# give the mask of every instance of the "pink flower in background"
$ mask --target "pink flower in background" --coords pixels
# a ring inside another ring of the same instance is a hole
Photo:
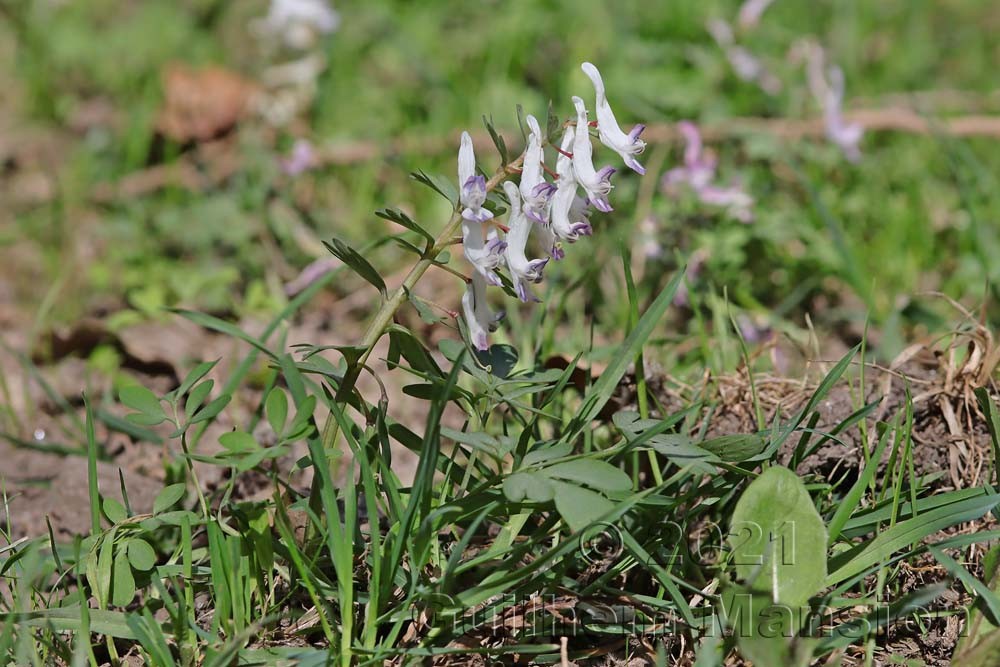
[[[738,24],[740,29],[744,31],[749,31],[756,27],[767,8],[772,4],[773,0],[746,0],[740,8],[738,15]]]
[[[687,121],[683,121],[678,124],[678,128],[686,143],[683,166],[674,167],[665,174],[661,186],[666,193],[676,197],[680,194],[681,186],[687,186],[696,194],[700,201],[708,205],[724,208],[729,215],[744,223],[750,223],[754,219],[752,210],[754,199],[737,184],[722,186],[714,183],[717,161],[712,157],[704,156],[700,133],[695,125]]]
[[[286,284],[284,288],[287,296],[294,296],[301,292],[330,272],[343,264],[336,257],[326,257],[315,260],[305,267],[296,278]]]
[[[308,140],[300,139],[295,142],[289,155],[280,159],[280,164],[283,172],[290,176],[295,176],[307,171],[315,166],[317,161],[314,148]]]
[[[845,86],[843,71],[836,65],[826,65],[826,56],[824,50],[816,44],[808,46],[807,63],[807,71],[809,87],[814,97],[822,109],[826,135],[829,141],[840,148],[847,160],[857,162],[861,157],[859,144],[863,134],[863,127],[857,123],[847,123],[843,116],[843,105]]]
[[[767,69],[763,63],[746,48],[736,43],[732,28],[727,22],[720,19],[713,19],[706,24],[706,28],[725,55],[737,77],[744,81],[755,84],[769,95],[776,95],[782,88],[780,80]]]

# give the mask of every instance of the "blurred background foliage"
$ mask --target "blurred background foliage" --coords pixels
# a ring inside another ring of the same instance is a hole
[[[248,116],[210,142],[173,140],[162,131],[168,70],[177,64],[222,67],[249,87],[267,86],[268,68],[289,58],[254,35],[252,24],[267,12],[267,2],[203,0],[0,0],[0,129],[5,136],[0,248],[6,258],[0,274],[38,330],[98,313],[116,326],[160,316],[162,306],[181,306],[241,317],[277,312],[287,298],[282,286],[324,251],[317,242],[336,233],[361,246],[397,228],[372,215],[382,206],[402,207],[432,231],[447,218],[449,204],[406,177],[416,168],[453,177],[458,131],[482,131],[481,117],[490,114],[515,152],[522,145],[515,107],[543,116],[550,99],[559,115],[569,115],[571,95],[590,92],[579,62],[599,64],[622,123],[670,124],[686,118],[724,131],[732,118],[802,119],[819,115],[794,50],[804,37],[816,40],[847,75],[847,109],[904,106],[932,116],[1000,112],[994,67],[1000,60],[1000,8],[989,0],[777,1],[742,42],[783,81],[783,89],[773,97],[738,79],[704,27],[708,18],[734,19],[738,2],[601,2],[594,0],[482,2],[385,0],[335,3],[342,24],[315,48],[327,62],[302,113],[277,126]],[[742,313],[760,328],[803,338],[806,313],[825,335],[853,345],[869,319],[880,354],[891,357],[910,338],[944,329],[959,316],[948,304],[921,293],[938,289],[974,308],[994,293],[1000,278],[998,139],[869,131],[862,142],[863,160],[853,165],[822,139],[783,140],[771,133],[735,131],[708,144],[718,155],[721,180],[740,182],[755,197],[755,221],[748,226],[688,199],[658,194],[655,179],[682,159],[680,143],[650,144],[648,177],[616,176],[616,212],[596,218],[596,239],[548,270],[541,311],[512,312],[507,334],[515,339],[529,322],[572,332],[555,343],[570,350],[589,338],[592,321],[611,332],[628,319],[617,256],[622,243],[641,256],[642,220],[651,220],[660,254],[642,259],[639,290],[648,298],[677,266],[695,256],[704,266],[690,278],[691,303],[673,313],[666,339],[701,338],[689,361],[718,361],[704,341],[730,327],[730,312]],[[208,186],[116,187],[133,176],[189,160]],[[329,159],[300,175],[283,174],[279,160],[302,137]],[[381,246],[371,259],[388,276],[411,261],[394,246]],[[49,184],[38,196],[27,193],[33,169]],[[367,147],[362,160],[341,158],[358,145]],[[480,164],[492,170],[499,158],[480,151]]]

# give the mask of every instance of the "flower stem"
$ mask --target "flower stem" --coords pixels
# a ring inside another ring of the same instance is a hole
[[[383,302],[368,326],[360,344],[365,350],[354,363],[350,363],[337,389],[334,400],[339,404],[344,404],[354,389],[359,376],[374,348],[391,323],[396,312],[407,299],[407,295],[430,267],[435,264],[437,256],[450,245],[454,236],[458,233],[462,220],[460,208],[456,208],[442,231],[431,245],[427,247],[421,257],[411,269],[400,286],[391,292]],[[332,410],[327,417],[321,434],[322,450],[328,454],[334,449],[339,433],[339,426]],[[486,191],[490,192],[510,175],[518,173],[523,160],[523,155],[508,164],[502,165],[486,183]],[[309,504],[319,517],[321,504],[317,485],[322,476],[315,475]],[[331,469],[331,478],[335,478],[335,471]]]

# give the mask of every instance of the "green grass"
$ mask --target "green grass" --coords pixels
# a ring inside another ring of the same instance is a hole
[[[192,358],[186,379],[163,396],[136,385],[116,351],[98,347],[87,368],[116,387],[116,395],[90,396],[82,413],[56,392],[39,369],[46,351],[10,351],[27,383],[0,377],[3,404],[29,384],[56,405],[64,460],[88,467],[90,530],[71,544],[43,534],[0,547],[0,656],[14,664],[103,665],[136,653],[150,665],[368,664],[479,652],[490,659],[559,662],[559,636],[569,635],[572,660],[629,635],[634,621],[653,628],[650,638],[683,635],[699,666],[720,665],[731,650],[759,664],[806,664],[851,650],[866,664],[879,663],[879,627],[902,620],[922,628],[960,609],[939,603],[946,585],[961,586],[976,604],[978,651],[996,639],[996,586],[961,549],[998,540],[997,530],[958,531],[994,512],[1000,498],[989,484],[952,491],[916,471],[913,388],[886,414],[865,393],[866,361],[886,362],[913,340],[947,334],[961,315],[934,290],[973,309],[994,326],[1000,262],[997,138],[868,132],[855,166],[822,140],[783,140],[765,132],[734,132],[710,142],[723,181],[739,179],[756,199],[754,223],[745,225],[684,197],[674,201],[655,187],[660,174],[681,161],[682,146],[663,142],[647,148],[648,176],[616,174],[615,213],[595,216],[595,236],[567,248],[567,260],[548,266],[539,307],[513,304],[489,354],[477,355],[453,339],[433,346],[377,305],[410,300],[382,279],[416,262],[406,248],[382,239],[405,230],[374,211],[399,207],[415,222],[403,237],[431,262],[454,205],[406,175],[418,169],[453,180],[457,130],[483,131],[479,118],[491,115],[515,158],[523,146],[515,105],[540,115],[551,100],[559,115],[586,82],[577,65],[587,59],[600,65],[620,118],[660,125],[688,119],[723,129],[734,117],[799,118],[816,116],[801,69],[786,56],[797,39],[814,35],[845,70],[849,106],[885,107],[896,94],[933,118],[920,93],[958,89],[972,96],[943,114],[1000,112],[992,87],[998,12],[987,1],[775,3],[747,43],[786,83],[773,99],[735,78],[704,28],[705,19],[736,13],[730,2],[405,2],[339,3],[344,27],[321,45],[329,64],[299,125],[274,131],[248,120],[230,135],[237,173],[203,192],[174,187],[98,202],[99,186],[156,164],[186,161],[190,150],[155,137],[162,68],[172,61],[220,64],[255,79],[270,60],[245,30],[265,4],[206,0],[48,4],[0,0],[0,38],[17,46],[0,51],[0,81],[10,79],[18,101],[0,111],[62,143],[51,202],[12,204],[0,243],[35,248],[40,264],[8,275],[30,346],[47,330],[104,309],[109,330],[179,317],[247,344],[222,378],[206,379],[216,364]],[[353,390],[366,349],[287,339],[287,328],[324,290],[371,293],[373,335],[389,327],[391,376],[426,417],[422,424],[397,422],[391,404]],[[773,369],[739,327],[747,316],[830,366],[807,401],[769,417],[753,373]],[[117,501],[97,481],[110,430],[167,452],[164,487],[149,514]],[[727,409],[709,384],[669,406],[662,370],[678,379],[749,377],[748,423],[738,432],[715,435],[713,417]],[[334,154],[349,142],[369,142],[379,157],[353,164],[328,164],[290,180],[276,162],[300,134]],[[865,443],[861,462],[837,478],[779,472],[786,453],[794,465],[851,436]],[[790,608],[785,631],[800,631],[810,605],[824,628],[791,642],[752,632],[718,637],[776,601]],[[291,299],[281,287],[327,246],[349,264]],[[790,520],[810,527],[748,553],[736,523],[777,527]],[[826,573],[821,585],[787,585],[803,561],[778,562],[778,542]],[[821,429],[824,401],[851,383],[855,413]],[[0,435],[19,446],[31,446],[28,417],[2,409]],[[588,635],[526,602],[535,596],[596,622]],[[68,127],[95,100],[117,111],[116,121],[77,131]],[[250,474],[266,479],[274,494],[263,501],[237,498],[237,481]],[[641,257],[640,222],[652,217],[663,255]],[[911,587],[907,570],[939,562],[942,583]],[[413,481],[401,479],[391,458],[404,448],[420,455]],[[995,400],[984,389],[977,395],[997,450]],[[196,475],[202,464],[227,472],[218,488],[208,490]],[[704,264],[685,279],[690,305],[671,306],[691,258]],[[483,643],[484,633],[506,615],[525,620]],[[217,420],[233,426],[216,447],[203,437]],[[633,383],[636,402],[611,412],[622,386]],[[502,160],[480,150],[479,163],[491,175]],[[768,587],[747,555],[783,585]],[[446,408],[464,422],[458,429],[441,424]],[[629,618],[607,614],[615,602],[627,606]],[[999,479],[993,459],[979,480]],[[116,399],[132,413],[124,420],[111,408]],[[430,149],[393,149],[401,140]]]

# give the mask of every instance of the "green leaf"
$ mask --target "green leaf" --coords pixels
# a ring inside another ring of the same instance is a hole
[[[209,395],[214,386],[214,381],[210,379],[197,385],[188,395],[185,404],[185,420],[189,422],[196,412],[202,405]]]
[[[213,419],[227,406],[231,399],[231,395],[225,394],[212,401],[206,406],[195,414],[192,418],[188,420],[188,424],[191,425],[206,421]]]
[[[323,242],[330,252],[364,279],[377,288],[384,299],[387,294],[387,288],[381,276],[369,262],[354,249],[339,239],[335,237],[329,242]]]
[[[984,583],[975,577],[942,550],[932,545],[927,549],[950,574],[958,579],[968,588],[975,592],[989,613],[991,624],[1000,625],[1000,597]]]
[[[997,576],[998,565],[1000,565],[1000,545],[995,545],[987,553],[982,562],[982,577],[989,595],[980,594],[976,603],[969,614],[963,634],[953,651],[953,664],[969,667],[991,667],[1000,662],[1000,623],[994,621],[995,614],[991,613],[990,607],[996,605],[997,591],[1000,581]]]
[[[572,451],[572,446],[569,442],[547,447],[534,449],[526,454],[521,463],[523,467],[527,467],[545,462],[551,460],[568,456]]]
[[[221,445],[231,452],[236,453],[243,453],[259,449],[259,445],[256,440],[251,434],[240,431],[234,431],[223,434],[219,439]]]
[[[407,299],[417,312],[422,321],[428,324],[436,324],[444,319],[435,312],[427,302],[413,294],[407,290]]]
[[[231,323],[214,316],[204,313],[182,309],[171,309],[172,312],[181,316],[206,329],[212,330],[245,342],[262,352],[272,359],[276,359],[276,355],[262,342]]]
[[[84,629],[81,610],[79,605],[64,607],[53,607],[43,610],[20,613],[14,622],[21,625],[64,631],[78,632]],[[124,613],[120,612],[95,609],[91,609],[87,612],[89,616],[89,630],[94,633],[121,639],[133,640],[137,638],[134,632],[129,627]]]
[[[186,486],[183,482],[167,486],[158,493],[154,501],[153,510],[153,514],[159,514],[164,512],[178,502],[186,494]]]
[[[551,480],[555,495],[554,499],[557,510],[572,532],[577,532],[593,523],[614,509],[614,504],[606,498],[593,491],[568,483]]]
[[[699,442],[699,447],[717,456],[723,461],[732,462],[741,462],[752,458],[763,452],[767,445],[766,438],[759,434],[736,434],[732,435],[722,436]]]
[[[514,444],[511,438],[505,437],[498,438],[485,432],[477,431],[464,432],[442,426],[440,435],[455,441],[484,451],[495,458],[503,458],[509,453]]]
[[[555,113],[552,100],[549,100],[547,109],[546,130],[546,138],[550,143],[554,143],[558,141],[556,136],[560,129],[562,124],[562,119]]]
[[[484,351],[475,350],[476,359],[495,376],[504,379],[508,378],[515,367],[519,358],[518,351],[513,346],[505,344],[494,344]]]
[[[835,585],[863,573],[868,569],[888,559],[896,552],[918,542],[929,535],[954,525],[978,519],[1000,502],[1000,495],[990,492],[985,494],[928,511],[913,518],[905,520],[885,530],[869,541],[847,552],[838,555],[831,560],[832,571],[827,579],[827,585]]]
[[[547,502],[553,499],[555,490],[549,480],[539,474],[527,472],[519,472],[507,476],[504,480],[502,487],[505,496],[513,502],[521,502],[525,500],[537,502]]]
[[[202,362],[189,372],[178,388],[167,395],[177,397],[182,396],[188,392],[193,386],[213,369],[217,364],[219,360],[208,362]]]
[[[500,134],[496,131],[491,116],[488,120],[484,114],[483,121],[485,126],[501,158],[501,164],[506,165],[509,161],[509,154],[505,142]]]
[[[685,272],[683,266],[649,307],[627,338],[617,350],[599,379],[591,386],[577,415],[566,430],[562,439],[567,442],[576,437],[599,413],[617,389],[621,379],[664,313],[671,304],[675,293]]]
[[[128,556],[125,550],[119,550],[114,559],[112,587],[112,596],[111,603],[117,606],[127,606],[132,600],[136,591],[135,582]]]
[[[816,641],[803,638],[793,641],[808,616],[809,608],[804,606],[794,606],[775,602],[766,595],[752,593],[741,587],[729,586],[723,590],[722,601],[727,623],[743,657],[756,665],[770,665],[788,667],[805,667],[811,663],[813,647]]]
[[[831,544],[837,539],[848,520],[858,507],[865,491],[869,486],[882,460],[882,455],[887,444],[889,431],[887,429],[880,438],[873,453],[861,474],[840,502],[837,509],[828,526],[829,530],[828,539]]]
[[[632,490],[632,483],[628,475],[618,468],[603,461],[587,459],[576,459],[544,468],[541,473],[549,477],[554,477],[580,483],[607,492],[617,492]]]
[[[265,408],[268,421],[275,434],[280,438],[283,433],[288,414],[288,402],[286,394],[281,388],[275,387],[269,392],[266,402]]]
[[[124,506],[115,499],[109,497],[103,499],[102,508],[105,515],[111,523],[120,523],[129,517]]]
[[[119,393],[120,401],[126,406],[136,411],[145,417],[141,422],[145,425],[155,425],[167,420],[167,416],[163,409],[159,398],[150,390],[140,385],[130,385],[121,389]]]
[[[803,483],[795,473],[784,467],[772,466],[751,482],[739,499],[733,512],[731,529],[728,539],[738,577],[749,585],[753,592],[766,595],[776,602],[795,607],[801,606],[824,587],[827,570],[826,546],[827,536],[825,527]]]
[[[156,555],[152,546],[145,540],[138,538],[129,539],[126,545],[128,559],[134,569],[142,571],[149,571],[156,565]]]
[[[433,235],[400,210],[392,208],[386,208],[375,211],[375,214],[380,218],[391,221],[419,234],[425,238],[428,242],[433,243],[435,239]]]
[[[457,206],[459,202],[459,192],[454,182],[450,179],[437,174],[429,174],[419,169],[417,172],[411,173],[410,177],[420,183],[432,189],[450,202],[453,206]]]

